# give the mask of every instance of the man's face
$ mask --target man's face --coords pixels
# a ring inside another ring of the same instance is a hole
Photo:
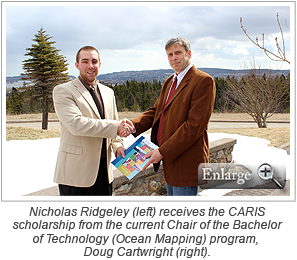
[[[184,70],[191,62],[191,50],[190,50],[187,52],[183,46],[179,44],[174,44],[169,47],[168,47],[166,51],[168,59],[170,65],[177,74],[178,74]]]
[[[87,83],[92,84],[96,81],[96,78],[99,73],[99,69],[101,65],[99,61],[99,57],[98,53],[94,50],[82,50],[79,55],[78,60],[78,64],[76,61],[75,65],[76,67],[80,72],[80,77],[87,82]]]

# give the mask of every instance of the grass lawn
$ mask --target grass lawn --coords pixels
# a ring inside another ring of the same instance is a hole
[[[290,128],[288,127],[279,127],[277,128],[244,128],[222,129],[211,129],[210,128],[209,133],[219,133],[236,134],[245,136],[262,138],[270,141],[270,146],[273,146],[278,147],[283,144],[290,141]]]
[[[7,141],[14,140],[33,140],[49,138],[59,138],[60,136],[60,131],[58,130],[46,130],[29,128],[21,127],[6,127],[6,139]]]

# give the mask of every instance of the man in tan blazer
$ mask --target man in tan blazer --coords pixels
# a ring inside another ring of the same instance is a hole
[[[213,108],[215,99],[215,83],[212,77],[206,73],[197,69],[191,63],[191,52],[189,42],[181,38],[173,38],[168,41],[165,48],[170,66],[174,69],[175,74],[170,76],[165,82],[160,95],[155,104],[140,116],[132,120],[136,129],[134,136],[136,136],[152,127],[151,139],[155,144],[159,145],[159,149],[154,150],[145,157],[151,157],[144,169],[153,162],[155,170],[158,169],[160,161],[162,160],[164,173],[168,195],[197,195],[198,191],[198,185],[205,184],[201,179],[202,176],[198,176],[198,168],[199,164],[208,162],[209,158],[208,125]]]
[[[101,65],[99,52],[93,46],[85,46],[78,51],[75,65],[80,73],[79,77],[67,83],[56,86],[53,91],[54,106],[60,121],[61,127],[61,138],[54,179],[59,185],[60,195],[112,195],[113,170],[110,161],[111,163],[112,149],[118,157],[121,153],[124,157],[124,150],[122,137],[126,137],[131,131],[131,129],[125,120],[118,121],[118,117],[114,94],[111,89],[97,82],[96,78],[98,74]]]

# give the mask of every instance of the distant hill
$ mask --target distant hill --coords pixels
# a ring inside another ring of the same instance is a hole
[[[112,73],[102,74],[97,77],[98,79],[106,84],[117,84],[115,83],[121,84],[127,81],[135,80],[138,82],[144,81],[151,82],[155,80],[163,82],[171,75],[175,72],[171,69],[159,69],[157,70],[152,70],[130,71],[114,72]],[[239,76],[245,71],[241,70],[237,70],[214,68],[197,68],[211,75],[212,77],[225,78],[229,75],[232,76]],[[6,83],[8,88],[14,85],[18,86],[22,80],[21,81],[22,76],[13,76],[11,77],[6,77]],[[289,74],[290,70],[274,70],[272,71],[280,75],[283,74],[286,76]],[[270,70],[263,70],[263,72],[267,72]],[[73,76],[68,76],[71,78],[76,78]]]
[[[19,76],[12,76],[6,77],[6,84],[11,84],[15,82],[22,81],[22,76],[21,75]]]
[[[99,75],[97,78],[102,81],[109,83],[115,84],[116,83],[121,84],[127,81],[135,80],[138,82],[144,81],[152,82],[154,79],[162,82],[175,72],[171,69],[160,69],[158,70],[153,70],[131,71],[116,72],[105,74]],[[244,72],[244,70],[218,69],[220,68],[197,68],[211,75],[212,77],[225,78],[229,75],[232,76],[234,75],[236,77],[242,75]],[[279,75],[284,74],[286,77],[290,72],[290,70],[272,70]],[[270,70],[263,70],[263,72],[267,72]]]
[[[18,76],[12,76],[6,77],[6,89],[12,89],[12,87],[18,88],[23,86],[23,82],[25,82],[25,80],[22,80],[22,77],[24,77],[20,75]],[[69,76],[69,78],[73,79],[76,77],[72,76]],[[29,82],[31,81],[26,81]]]
[[[97,78],[102,81],[107,82],[114,84],[116,83],[121,84],[127,81],[135,80],[138,82],[143,82],[148,81],[146,82],[151,82],[155,80],[163,82],[164,81],[175,72],[171,69],[160,69],[158,70],[150,70],[132,71],[128,71],[116,72],[105,74],[99,75]]]

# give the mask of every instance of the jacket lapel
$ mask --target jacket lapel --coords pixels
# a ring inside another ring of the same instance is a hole
[[[179,94],[182,90],[187,84],[187,83],[190,79],[194,69],[194,65],[193,65],[186,74],[182,80],[179,84],[177,88],[174,92],[173,95],[167,104],[166,108],[165,109],[170,105]],[[169,89],[166,96],[167,97],[168,95]],[[170,85],[170,87],[172,83],[172,79]],[[164,102],[165,104],[165,101]]]
[[[172,85],[173,79],[174,76],[173,75],[169,77],[172,77],[167,85],[167,90],[165,92],[163,97],[161,97],[161,105],[160,103],[162,110],[163,110],[166,100],[170,90],[170,86]]]
[[[96,105],[90,93],[89,92],[80,81],[77,77],[76,79],[73,80],[73,83],[76,88],[81,94],[86,101],[90,106],[98,118],[101,118]]]

